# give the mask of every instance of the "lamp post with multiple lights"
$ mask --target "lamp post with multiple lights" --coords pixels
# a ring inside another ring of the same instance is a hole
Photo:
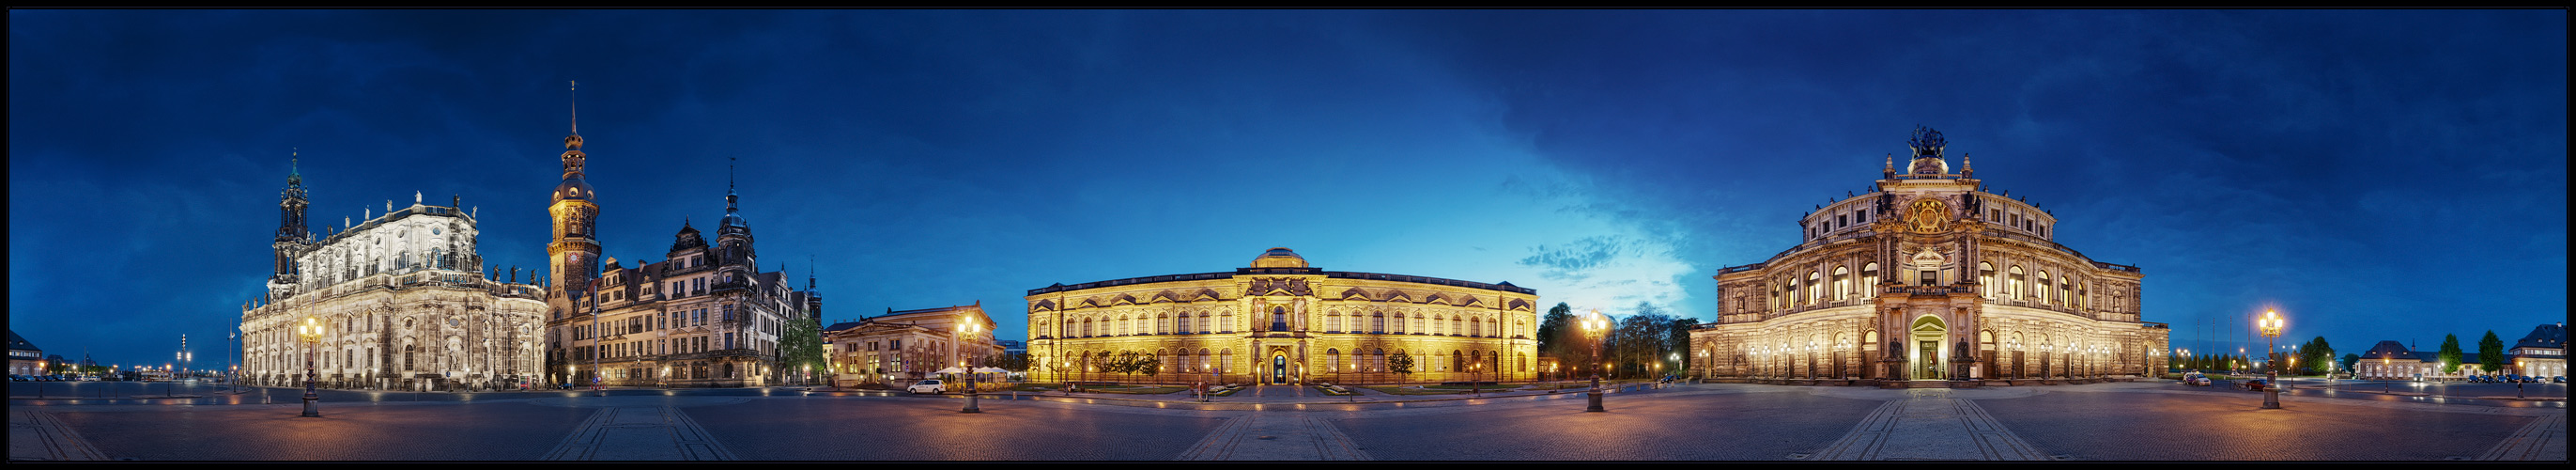
[[[1600,335],[1606,328],[1609,321],[1601,316],[1596,308],[1592,313],[1581,321],[1581,327],[1593,337],[1594,352],[1593,356],[1596,364],[1601,353],[1601,339]],[[1602,412],[1606,411],[1602,403],[1602,395],[1600,371],[1596,368],[1592,380],[1591,389],[1587,392],[1588,406],[1586,412]]]
[[[306,389],[303,396],[304,408],[301,417],[322,417],[317,409],[318,395],[315,382],[314,358],[315,350],[324,330],[316,319],[308,316],[296,331],[299,338],[307,347],[305,383]]]
[[[2279,409],[2278,394],[2279,385],[2277,375],[2279,361],[2268,361],[2267,376],[2263,409]],[[2280,334],[2286,322],[2274,311],[2267,309],[2266,314],[2257,322],[2262,334],[2267,340],[2267,350]]]

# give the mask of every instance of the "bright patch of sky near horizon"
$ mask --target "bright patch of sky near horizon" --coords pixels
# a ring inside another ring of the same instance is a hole
[[[2292,336],[2324,335],[2348,352],[2416,334],[2519,337],[2533,325],[2562,320],[2565,276],[2565,17],[2563,11],[1911,11],[1467,12],[1445,11],[746,11],[14,11],[11,15],[11,328],[54,353],[88,348],[103,359],[166,357],[182,332],[207,352],[263,282],[288,147],[302,148],[315,229],[414,192],[457,195],[483,213],[481,254],[500,266],[543,266],[545,192],[558,181],[566,80],[576,80],[608,256],[657,260],[684,217],[706,229],[722,214],[726,157],[741,157],[737,180],[766,270],[818,271],[829,319],[982,301],[1012,338],[1026,334],[1020,295],[1047,284],[1235,269],[1273,245],[1294,248],[1320,268],[1516,283],[1556,302],[1622,315],[1640,301],[1707,321],[1716,268],[1758,262],[1798,241],[1798,214],[1868,185],[1915,124],[1942,129],[1989,183],[2057,212],[2059,240],[2101,261],[2145,266],[2147,320],[2173,323],[2187,345],[2212,321],[2236,345],[2244,313],[2275,305],[2294,315]]]

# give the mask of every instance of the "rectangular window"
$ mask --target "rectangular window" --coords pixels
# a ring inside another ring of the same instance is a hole
[[[1848,227],[1850,223],[1850,217],[1847,215],[1842,215],[1837,217],[1837,227]]]
[[[1863,223],[1867,223],[1868,214],[1865,210],[1861,212],[1856,212],[1853,214],[1855,222]]]
[[[724,340],[724,349],[734,349],[735,341],[735,333],[725,333]]]
[[[1936,270],[1919,270],[1920,285],[1927,286],[1932,286],[1937,284],[1938,274]]]

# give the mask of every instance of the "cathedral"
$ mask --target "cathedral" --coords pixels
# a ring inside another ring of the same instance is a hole
[[[791,322],[818,319],[822,305],[809,276],[806,290],[794,290],[783,271],[759,272],[752,230],[740,214],[738,197],[729,186],[713,243],[685,220],[661,261],[625,263],[606,256],[593,231],[602,203],[585,177],[586,156],[576,120],[561,157],[563,181],[553,190],[550,208],[552,238],[547,248],[550,280],[543,293],[547,381],[557,383],[639,386],[706,387],[760,386],[780,383],[792,375],[781,367],[780,346]]]
[[[1791,379],[1870,379],[1902,381],[2052,379],[2154,374],[2164,370],[2169,331],[2165,324],[2141,321],[2141,268],[2097,261],[2054,240],[2055,215],[2025,200],[1987,191],[1964,156],[1961,171],[1951,173],[1944,154],[1946,142],[1937,131],[1919,128],[1908,142],[1913,157],[1902,174],[1890,159],[1871,191],[1837,200],[1800,217],[1801,242],[1760,263],[1722,268],[1715,274],[1719,319],[1690,333],[1693,373],[1708,377]]]
[[[460,197],[449,206],[425,205],[417,192],[412,205],[397,207],[389,200],[381,216],[368,209],[362,223],[345,219],[343,226],[326,234],[311,233],[306,222],[307,194],[300,173],[291,170],[280,203],[282,220],[273,242],[273,270],[265,296],[244,304],[240,319],[244,379],[267,385],[300,386],[309,362],[319,382],[331,387],[414,390],[513,383],[539,373],[541,315],[546,305],[537,286],[519,282],[515,267],[504,273],[477,256],[477,211],[463,207]],[[295,331],[306,323],[322,329],[318,342],[307,344]]]

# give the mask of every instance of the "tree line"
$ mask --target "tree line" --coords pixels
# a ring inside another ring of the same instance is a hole
[[[1577,316],[1570,305],[1561,302],[1548,310],[1536,332],[1540,356],[1556,358],[1560,368],[1554,372],[1569,378],[1598,374],[1606,378],[1642,378],[1666,375],[1687,375],[1693,357],[1689,350],[1689,331],[1700,323],[1697,319],[1672,315],[1648,302],[1639,301],[1628,315],[1615,317],[1607,315],[1596,319],[1596,328],[1586,329],[1583,316]]]

